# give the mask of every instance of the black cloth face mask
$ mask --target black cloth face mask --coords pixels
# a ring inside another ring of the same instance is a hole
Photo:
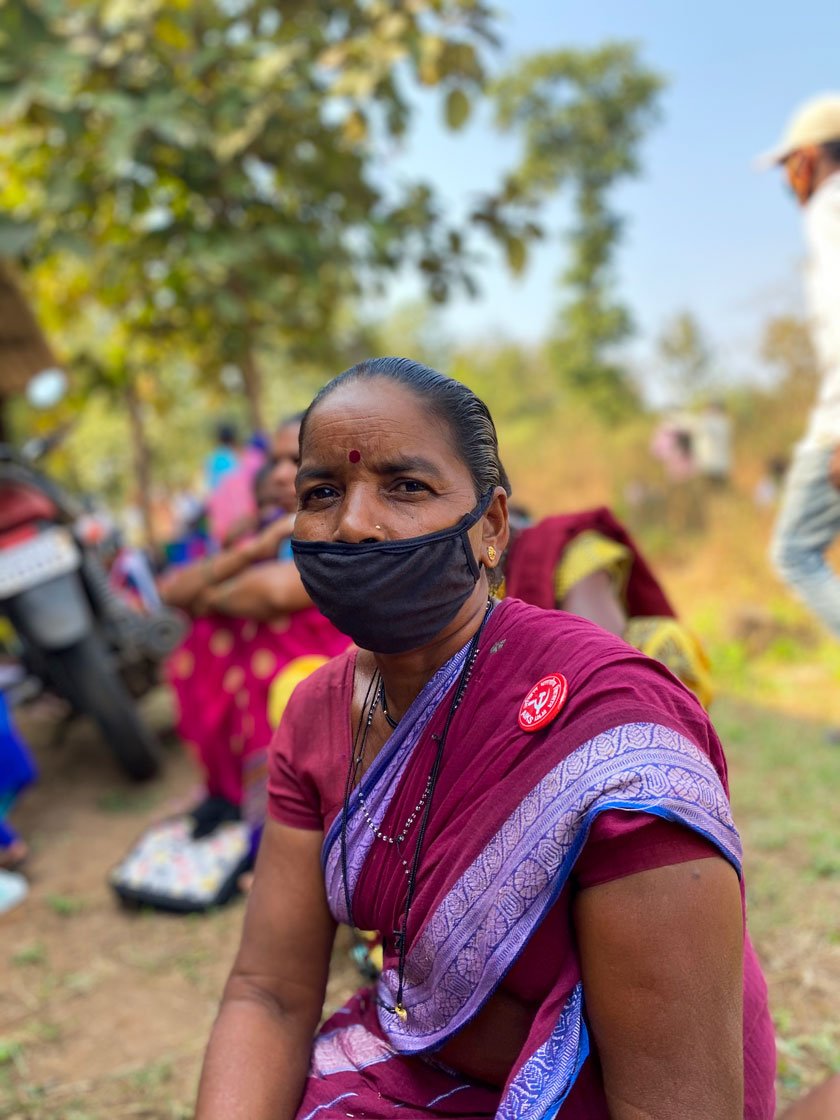
[[[490,489],[469,513],[450,528],[413,538],[357,543],[292,539],[292,553],[304,586],[316,607],[337,629],[351,637],[358,646],[377,653],[401,653],[420,648],[432,640],[453,620],[474,589],[481,573],[467,534],[488,509],[494,492]]]

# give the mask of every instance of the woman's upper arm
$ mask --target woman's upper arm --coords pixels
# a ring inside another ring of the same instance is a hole
[[[645,871],[583,890],[575,901],[575,918],[587,1015],[601,1063],[611,1118],[620,1120],[743,1120],[743,923],[740,887],[736,873],[723,858],[698,859]]]
[[[321,832],[288,827],[269,818],[266,822],[244,924],[242,940],[225,993],[225,999],[256,995],[271,996],[282,1013],[303,1017],[308,1022],[304,1029],[313,1033],[322,1009],[335,926],[327,905],[320,856],[323,839]]]

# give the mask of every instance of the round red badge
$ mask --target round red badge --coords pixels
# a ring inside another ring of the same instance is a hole
[[[554,720],[566,702],[568,691],[568,685],[565,677],[558,673],[549,675],[540,680],[529,692],[522,704],[518,718],[520,728],[527,732],[535,732]]]

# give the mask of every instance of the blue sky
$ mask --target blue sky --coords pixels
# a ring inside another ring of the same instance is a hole
[[[803,252],[798,210],[775,172],[756,173],[752,159],[775,141],[793,107],[814,93],[840,89],[840,10],[836,0],[806,0],[784,5],[775,0],[710,0],[688,3],[677,0],[506,0],[498,5],[504,30],[506,58],[556,46],[593,46],[608,38],[634,39],[641,44],[645,61],[668,77],[661,121],[644,144],[644,176],[615,192],[614,204],[629,220],[618,263],[621,294],[632,308],[638,324],[637,360],[644,361],[652,340],[669,317],[685,308],[695,312],[717,348],[720,365],[734,378],[751,368],[761,324],[771,313],[801,309],[800,283]],[[556,234],[539,249],[524,280],[512,279],[492,256],[482,274],[483,294],[479,301],[457,300],[442,316],[447,333],[461,342],[500,334],[531,341],[543,336],[557,302],[556,277],[564,263],[562,244]],[[410,148],[390,163],[391,174],[423,174],[458,206],[514,158],[510,142],[496,135],[480,113],[465,132],[449,135],[441,124],[438,104],[423,104]],[[559,204],[549,216],[556,232],[563,224],[565,209]],[[411,289],[399,285],[393,298],[404,299]]]

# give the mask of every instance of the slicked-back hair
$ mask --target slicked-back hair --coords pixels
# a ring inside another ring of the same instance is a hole
[[[437,418],[445,423],[451,434],[452,449],[471,473],[477,499],[497,486],[502,486],[507,494],[511,494],[510,482],[500,458],[496,428],[486,404],[464,384],[414,360],[397,357],[383,357],[363,360],[337,376],[320,390],[304,414],[301,427],[300,441],[303,448],[308,421],[322,401],[342,386],[358,382],[380,379],[398,384],[413,392]]]

